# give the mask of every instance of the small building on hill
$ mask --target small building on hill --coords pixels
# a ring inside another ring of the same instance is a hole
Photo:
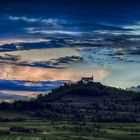
[[[94,81],[93,75],[92,77],[83,77],[82,76],[81,81],[86,84],[91,82],[95,82]]]

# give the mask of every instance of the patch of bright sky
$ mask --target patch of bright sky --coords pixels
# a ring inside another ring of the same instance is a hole
[[[31,43],[42,42],[46,41],[46,42],[50,40],[45,39],[35,38],[25,39],[27,38],[23,39],[16,39],[12,38],[14,39],[0,39],[0,45],[8,44],[15,43],[15,44],[20,43]]]
[[[18,95],[31,97],[35,97],[39,94],[41,93],[39,92],[34,92],[20,91],[11,91],[7,90],[9,91],[2,91],[4,90],[0,91],[0,92],[4,94],[8,94],[12,95],[10,94],[14,95]]]

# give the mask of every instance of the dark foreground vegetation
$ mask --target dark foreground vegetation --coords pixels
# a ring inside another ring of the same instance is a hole
[[[91,83],[85,84],[81,82],[71,84],[65,84],[54,90],[50,93],[44,96],[40,95],[35,99],[28,101],[16,101],[12,104],[4,102],[0,104],[0,140],[16,140],[16,138],[19,140],[29,139],[36,140],[55,140],[59,139],[64,140],[140,140],[140,94],[133,92],[106,86],[99,83]]]

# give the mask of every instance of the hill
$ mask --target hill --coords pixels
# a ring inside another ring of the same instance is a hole
[[[21,113],[31,116],[42,118],[48,120],[59,121],[57,120],[64,121],[73,121],[78,122],[76,121],[89,122],[140,122],[140,94],[130,91],[119,89],[112,87],[105,86],[100,83],[95,83],[97,82],[85,84],[81,82],[77,82],[77,83],[68,84],[66,83],[62,86],[53,90],[52,91],[52,92],[46,95],[40,95],[36,98],[38,99],[33,99],[30,101],[16,101],[12,104],[6,103],[1,103],[0,106],[0,110],[3,111],[7,111]]]

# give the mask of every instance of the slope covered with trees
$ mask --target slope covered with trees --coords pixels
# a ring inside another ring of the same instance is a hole
[[[65,83],[64,85],[59,87],[59,88],[52,90],[52,92],[44,96],[40,95],[35,99],[30,100],[32,101],[15,101],[15,102],[11,104],[7,103],[1,103],[0,106],[0,110],[3,111],[7,111],[27,114],[28,115],[55,121],[56,120],[72,121],[74,122],[78,121],[89,122],[89,121],[96,122],[140,122],[140,94],[138,93],[123,90],[112,87],[105,86],[99,83],[91,83],[85,84],[81,82],[77,82],[79,83],[75,83],[69,84]]]

